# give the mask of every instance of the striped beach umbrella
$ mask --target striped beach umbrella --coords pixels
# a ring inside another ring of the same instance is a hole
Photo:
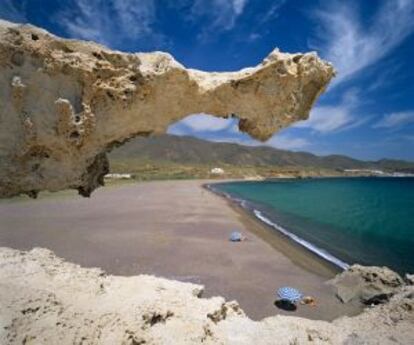
[[[277,295],[279,296],[281,300],[286,300],[292,303],[294,303],[301,299],[303,295],[302,294],[300,291],[294,288],[290,287],[282,287],[277,290]]]

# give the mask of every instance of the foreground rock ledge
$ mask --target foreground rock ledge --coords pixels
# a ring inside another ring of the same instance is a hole
[[[386,304],[367,309],[357,317],[344,317],[331,322],[307,320],[302,318],[283,316],[269,317],[257,323],[246,317],[236,302],[227,302],[221,297],[205,299],[200,297],[203,287],[144,275],[132,277],[109,276],[99,269],[85,269],[56,257],[50,250],[36,248],[28,252],[24,252],[0,247],[0,344],[109,344],[135,345],[140,344],[250,344],[262,345],[295,344],[414,344],[414,286],[399,284],[392,297]],[[365,283],[372,282],[372,273],[382,274],[380,269],[370,269],[366,275],[359,265],[351,274],[362,273]]]
[[[319,59],[315,53],[299,54],[284,54],[275,50],[258,66],[241,70],[237,72],[209,73],[184,68],[168,54],[159,52],[130,54],[112,51],[96,43],[62,39],[36,27],[0,21],[0,197],[9,197],[23,192],[35,197],[40,190],[78,189],[82,195],[87,196],[103,181],[103,175],[109,170],[105,152],[134,136],[165,132],[169,125],[191,114],[204,112],[220,117],[237,116],[240,130],[260,140],[265,140],[278,130],[296,121],[306,119],[313,104],[335,74],[332,65]]]

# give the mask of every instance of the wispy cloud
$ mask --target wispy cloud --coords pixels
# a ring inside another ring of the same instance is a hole
[[[318,132],[325,133],[336,131],[345,127],[349,125],[354,121],[353,117],[348,108],[348,107],[339,105],[341,106],[319,106],[314,108],[311,112],[309,120],[299,122],[293,127],[300,128],[309,128],[313,130]]]
[[[251,42],[262,38],[263,33],[268,33],[269,23],[279,17],[280,10],[285,4],[288,0],[274,0],[268,7],[265,12],[260,12],[256,15],[254,23],[256,23],[250,27],[251,33],[247,37],[247,40]],[[243,37],[245,41],[246,37]]]
[[[154,0],[109,0],[105,1],[95,0],[75,0],[69,5],[64,6],[57,15],[56,22],[60,24],[69,35],[75,38],[97,41],[112,48],[118,48],[129,42],[134,42],[148,40],[162,42],[163,36],[155,32],[152,27],[155,20],[155,14],[156,10]]]
[[[340,102],[335,105],[317,106],[312,109],[308,120],[301,121],[291,127],[300,128],[307,128],[319,133],[324,134],[346,130],[359,126],[368,121],[370,118],[357,113],[360,102],[359,92],[355,89],[351,89],[346,92]]]
[[[307,139],[299,137],[294,137],[290,135],[278,134],[269,139],[266,143],[267,146],[271,146],[276,148],[288,150],[302,150],[306,148],[310,145],[310,143]]]
[[[368,87],[365,91],[368,92],[374,92],[380,89],[388,88],[395,84],[403,82],[409,76],[405,73],[401,73],[402,69],[402,64],[395,59],[391,64],[387,65],[386,68],[381,68],[381,73],[377,73]],[[380,68],[382,66],[377,66]]]
[[[349,1],[344,2],[330,1],[328,7],[313,12],[314,17],[320,25],[319,42],[310,44],[315,48],[322,52],[325,58],[332,62],[337,69],[339,73],[333,84],[336,85],[350,78],[367,67],[377,62],[386,56],[414,31],[414,2],[410,0],[389,0],[384,2],[370,21],[370,25],[364,25],[358,13],[358,8]]]
[[[220,142],[231,143],[248,146],[261,146],[264,144],[263,143],[253,140],[249,137],[246,135],[232,135],[226,136],[220,135],[222,136],[214,136],[207,138],[203,138],[206,140],[214,142]]]
[[[258,23],[260,25],[262,25],[278,17],[279,13],[279,11],[282,7],[287,1],[288,0],[275,0],[277,1],[273,1],[271,5],[265,13],[261,15],[261,16]]]
[[[191,11],[191,16],[193,20],[197,20],[201,17],[205,17],[210,23],[206,26],[205,26],[201,33],[200,38],[205,39],[212,33],[218,31],[227,31],[233,29],[239,16],[243,13],[248,2],[248,0],[212,0],[208,1],[202,0],[196,0],[193,5]]]
[[[189,116],[173,125],[169,129],[169,133],[174,134],[180,134],[184,133],[189,135],[193,135],[202,132],[206,132],[229,131],[233,133],[236,119],[230,119],[218,118],[211,115],[205,114],[195,114],[190,116]]]
[[[414,122],[414,111],[405,111],[401,112],[396,112],[385,115],[382,119],[373,125],[374,128],[376,128],[397,129],[409,124],[413,124]]]
[[[224,119],[205,114],[194,114],[184,119],[169,127],[168,132],[169,134],[180,135],[189,135],[203,138],[211,141],[236,143],[244,145],[253,146],[263,145],[263,143],[252,139],[246,134],[239,132],[237,124],[239,120],[235,119]],[[309,146],[310,144],[308,140],[304,138],[295,136],[291,134],[279,133],[266,142],[266,145],[282,149],[293,150],[300,150]]]
[[[14,22],[21,23],[27,22],[26,15],[25,16],[26,1],[24,0],[18,2],[18,4],[17,4],[11,0],[3,0],[1,1],[0,10],[0,18],[10,21]]]

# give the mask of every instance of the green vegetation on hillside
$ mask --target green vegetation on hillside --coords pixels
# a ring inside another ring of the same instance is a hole
[[[211,142],[191,137],[183,137],[168,135],[161,135],[148,138],[136,138],[111,152],[109,156],[112,173],[131,173],[139,180],[158,179],[221,178],[271,177],[290,176],[336,176],[346,174],[345,169],[362,169],[381,170],[385,172],[395,172],[414,173],[414,163],[395,160],[382,160],[374,162],[367,162],[340,155],[332,155],[323,157],[304,152],[295,152],[277,149],[265,146],[254,147],[228,143]],[[225,174],[212,174],[211,170],[217,167],[223,169]]]

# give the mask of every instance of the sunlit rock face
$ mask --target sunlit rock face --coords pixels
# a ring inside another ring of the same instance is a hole
[[[129,345],[196,344],[266,345],[319,344],[333,345],[372,344],[414,344],[414,286],[400,282],[394,287],[394,273],[389,269],[355,266],[338,277],[343,282],[350,275],[367,283],[372,278],[379,283],[383,279],[393,285],[392,296],[386,303],[371,307],[355,317],[343,317],[330,322],[278,315],[256,322],[249,319],[235,301],[227,302],[221,297],[201,298],[203,286],[144,275],[126,277],[109,275],[97,268],[82,268],[57,257],[47,249],[36,248],[30,251],[19,251],[8,248],[0,248],[0,327],[0,344],[57,344],[61,345],[84,344],[108,345],[119,344]],[[372,273],[379,274],[375,278]]]
[[[36,27],[0,21],[0,197],[8,197],[22,193],[34,196],[41,190],[54,191],[73,187],[86,197],[103,182],[103,175],[109,170],[105,152],[134,136],[165,132],[169,125],[193,113],[206,113],[225,118],[237,116],[240,130],[259,140],[265,140],[278,130],[296,121],[306,119],[313,104],[335,74],[332,65],[319,59],[315,53],[299,54],[285,54],[275,50],[258,66],[241,70],[237,72],[209,73],[185,68],[168,54],[159,52],[130,54],[112,51],[96,43],[62,39]]]

